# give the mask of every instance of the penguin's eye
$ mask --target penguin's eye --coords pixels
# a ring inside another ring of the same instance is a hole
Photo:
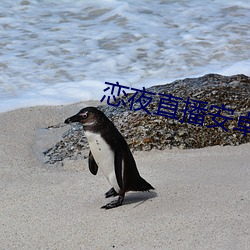
[[[82,118],[86,119],[88,117],[88,113],[86,111],[85,113],[81,113],[79,114]]]

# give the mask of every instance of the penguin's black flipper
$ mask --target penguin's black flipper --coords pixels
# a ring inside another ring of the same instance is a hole
[[[89,168],[90,172],[94,175],[96,175],[98,170],[98,165],[97,165],[93,156],[90,150],[89,155],[89,160],[88,158]]]
[[[105,196],[106,198],[113,197],[117,196],[119,194],[114,190],[116,189],[112,188],[107,192],[106,191]]]
[[[115,155],[114,159],[115,171],[117,182],[121,190],[123,189],[122,171],[122,151],[120,147],[116,146],[115,149]]]

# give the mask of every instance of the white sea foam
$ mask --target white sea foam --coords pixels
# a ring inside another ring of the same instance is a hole
[[[218,73],[228,75],[243,73],[250,76],[250,2],[227,0],[181,1],[160,0],[150,1],[146,0],[138,1],[129,0],[125,1],[105,0],[90,1],[86,0],[65,1],[37,0],[20,0],[14,1],[2,0],[0,8],[0,70],[1,74],[0,83],[0,112],[36,105],[55,105],[72,103],[92,99],[100,100],[104,93],[105,81],[114,82],[118,81],[123,85],[139,88],[166,83],[176,79],[203,75],[207,73]]]

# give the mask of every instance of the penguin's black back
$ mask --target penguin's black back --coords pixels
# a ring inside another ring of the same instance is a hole
[[[124,163],[123,183],[126,192],[129,191],[147,191],[151,189],[154,189],[148,182],[141,177],[137,168],[136,163],[128,145],[125,139],[124,138],[112,122],[109,119],[110,125],[109,123],[108,129],[103,129],[101,132],[102,137],[104,138],[111,147],[114,152],[117,146],[118,147],[119,147],[122,152]]]
[[[122,182],[122,186],[125,192],[130,191],[147,191],[154,188],[146,181],[141,177],[137,168],[136,163],[127,143],[124,138],[115,126],[108,118],[103,112],[94,107],[88,107],[81,110],[79,114],[87,112],[91,113],[95,117],[93,118],[96,122],[92,125],[88,126],[83,126],[84,131],[90,131],[94,133],[99,133],[115,153],[116,152],[121,155],[124,162],[124,168],[123,179],[122,176],[120,173],[120,182]]]

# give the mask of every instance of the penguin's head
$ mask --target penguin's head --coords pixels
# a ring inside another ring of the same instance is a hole
[[[81,123],[87,130],[87,127],[91,127],[95,126],[97,127],[103,123],[103,121],[107,120],[109,121],[107,117],[101,111],[94,107],[87,107],[81,110],[75,115],[66,119],[65,122],[67,124],[77,122]]]

